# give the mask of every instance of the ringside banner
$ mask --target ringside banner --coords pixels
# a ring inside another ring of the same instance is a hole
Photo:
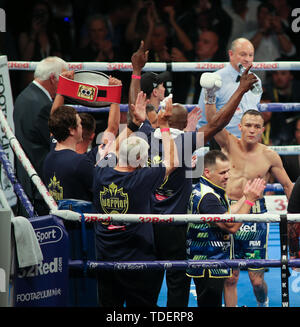
[[[0,56],[0,107],[3,113],[6,118],[8,123],[14,133],[13,112],[13,101],[10,80],[8,69],[8,64],[6,56]],[[13,190],[13,187],[6,175],[5,171],[0,165],[0,182],[3,190],[5,194],[7,200],[10,206],[14,206],[17,202],[17,198]],[[10,148],[9,141],[0,128],[0,141],[5,152],[12,166],[14,166],[14,151]]]
[[[68,235],[61,221],[57,218],[53,216],[43,216],[30,219],[34,229],[43,254],[44,260],[37,265],[17,270],[17,275],[15,281],[14,306],[18,307],[31,306],[37,307],[46,306],[68,306],[68,270],[69,248]]]

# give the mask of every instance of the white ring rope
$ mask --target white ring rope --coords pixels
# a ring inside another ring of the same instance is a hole
[[[290,145],[286,146],[268,146],[268,147],[276,152],[280,155],[299,155],[300,153],[300,145]],[[198,156],[202,156],[206,154],[209,150],[209,147],[203,147],[201,148],[200,148],[195,151],[197,155]]]
[[[0,112],[0,123],[1,127],[7,138],[13,150],[21,162],[32,181],[36,186],[49,208],[50,209],[57,209],[57,205],[55,201],[50,194],[35,170],[24,152],[20,144],[16,138],[7,122],[7,121],[1,109]]]
[[[142,71],[165,71],[167,70],[175,72],[194,71],[214,71],[223,68],[230,63],[226,62],[172,62],[168,63],[162,62],[147,62]],[[111,71],[117,70],[120,71],[128,72],[132,71],[132,66],[131,62],[68,62],[69,69],[74,70],[88,70]],[[253,67],[250,69],[257,71],[286,70],[300,70],[300,61],[283,61],[277,62],[271,61],[273,62],[253,62]],[[34,71],[38,62],[34,61],[8,61],[8,68],[11,70],[17,70]]]
[[[18,141],[12,132],[1,110],[0,111],[0,124],[9,141],[11,146],[27,172],[38,189],[52,212],[57,210],[57,205],[39,177],[21,147]],[[146,71],[159,71],[170,70],[175,72],[186,71],[214,71],[224,67],[230,63],[226,62],[194,62],[184,63],[180,62],[166,63],[157,63],[151,62],[146,64],[143,70]],[[132,71],[132,64],[128,62],[122,63],[94,62],[69,62],[69,69],[79,70],[83,69],[92,70],[98,70],[109,71],[113,70],[128,71]],[[300,70],[300,62],[286,61],[288,62],[254,62],[252,70]],[[38,62],[30,61],[8,61],[8,68],[11,70],[23,70],[34,71]],[[300,145],[293,145],[291,146],[269,146],[280,155],[296,155],[300,154]],[[209,150],[208,146],[203,148],[199,149],[197,155],[203,155]],[[122,216],[121,221],[124,221],[124,216]],[[251,218],[253,219],[253,214]]]
[[[263,214],[236,214],[232,215],[228,214],[218,215],[180,214],[167,214],[163,215],[145,214],[111,214],[83,213],[85,222],[89,222],[116,223],[166,223],[173,224],[192,223],[215,222],[261,222],[276,223],[281,221],[281,214],[271,214],[267,213]],[[81,221],[82,215],[76,212],[68,210],[51,210],[51,214],[67,220],[77,221]],[[287,214],[287,220],[291,222],[300,222],[300,214]]]

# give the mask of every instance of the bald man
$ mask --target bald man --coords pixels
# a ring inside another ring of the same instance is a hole
[[[234,92],[235,92],[239,85],[239,78],[240,74],[238,64],[241,63],[246,68],[252,65],[254,58],[254,48],[252,44],[248,39],[243,38],[239,38],[234,40],[228,53],[230,61],[228,65],[216,72],[222,77],[222,86],[219,91],[216,92],[216,107],[218,111],[227,103]],[[250,109],[258,110],[257,106],[260,101],[261,95],[255,95],[249,90],[243,97],[237,108],[235,113],[230,122],[226,127],[227,130],[234,135],[240,138],[241,134],[238,126],[242,117],[243,113]],[[202,110],[203,108],[202,116],[199,121],[197,126],[198,128],[207,123],[207,120],[204,111],[205,106],[204,101],[204,91],[202,89],[199,100],[199,105]],[[258,82],[261,84],[260,78]]]

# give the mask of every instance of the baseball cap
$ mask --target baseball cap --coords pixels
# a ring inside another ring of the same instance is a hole
[[[141,75],[141,90],[148,96],[150,96],[154,88],[156,88],[158,85],[172,80],[170,72],[166,71],[165,72],[158,74],[157,74],[153,72],[147,72]]]

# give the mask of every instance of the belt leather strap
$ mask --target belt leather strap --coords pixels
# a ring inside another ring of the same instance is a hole
[[[97,102],[120,103],[121,101],[121,97],[122,85],[94,85],[86,83],[79,82],[75,80],[72,80],[60,75],[57,89],[57,93],[77,100],[85,101],[93,103]]]

